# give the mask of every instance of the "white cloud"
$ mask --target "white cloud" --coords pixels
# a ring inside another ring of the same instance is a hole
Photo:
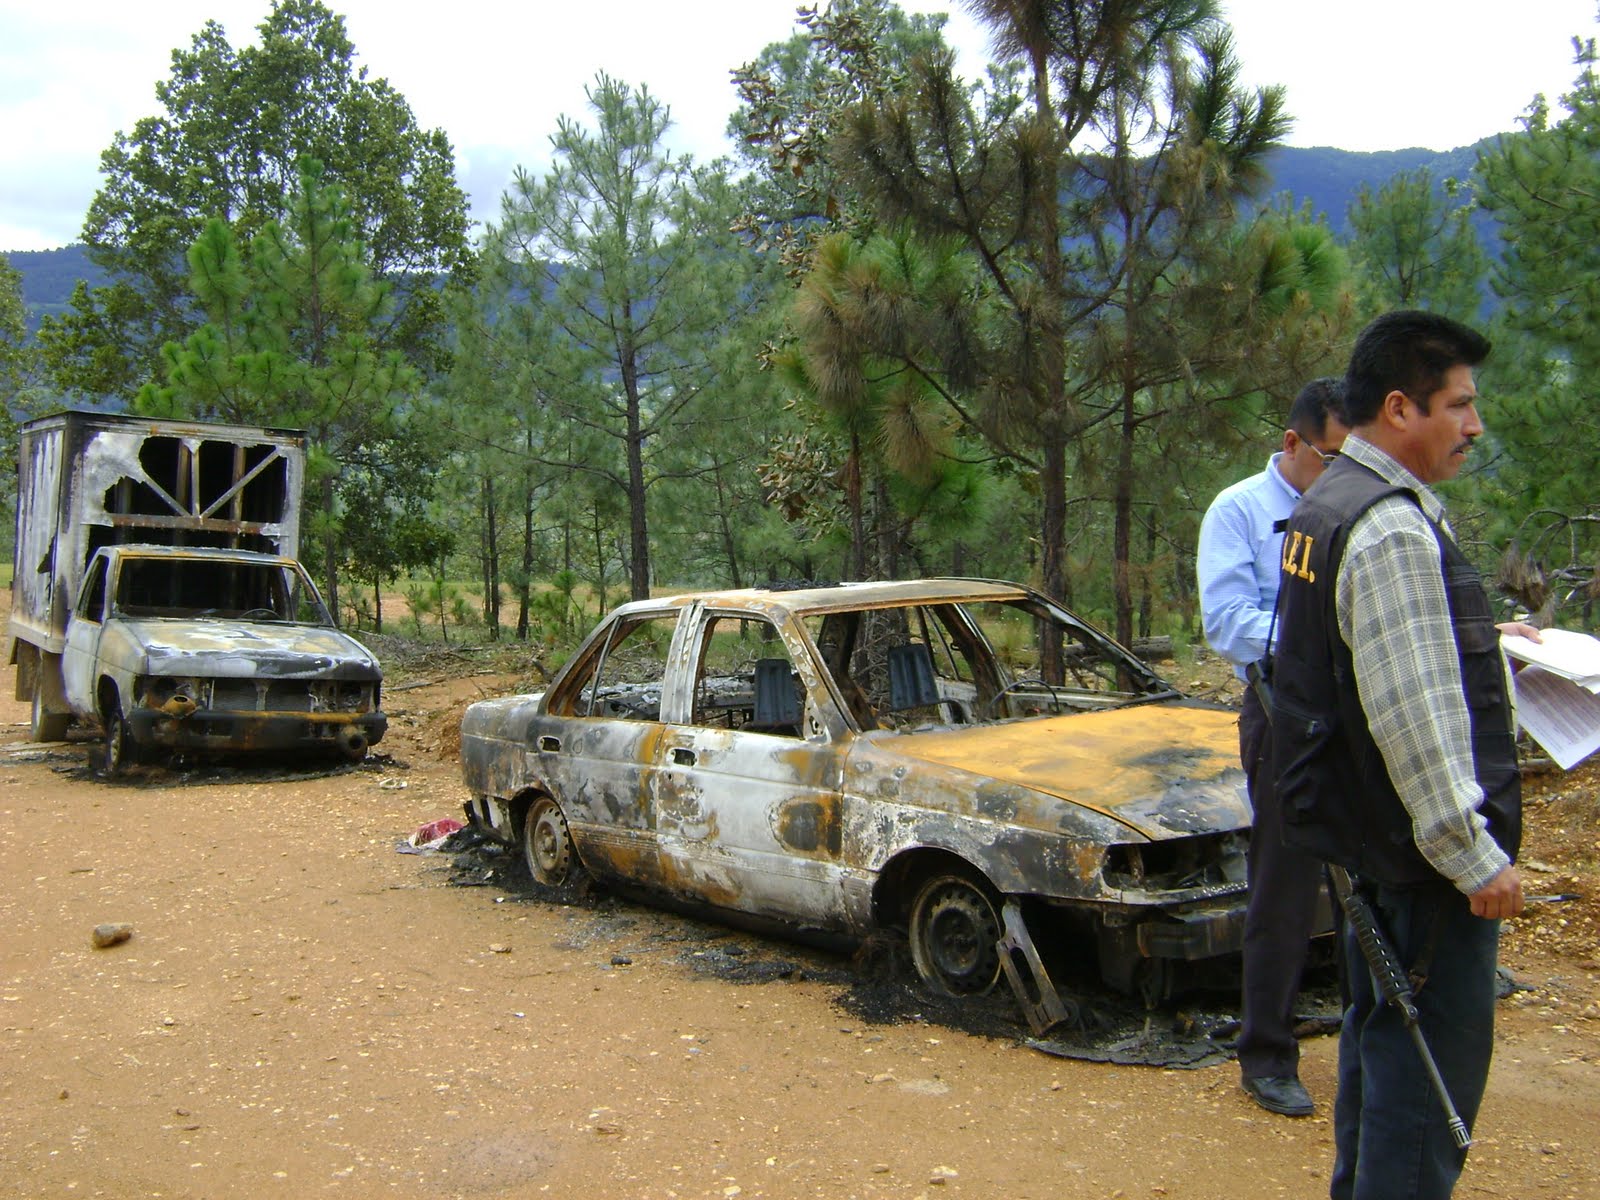
[[[704,159],[726,151],[723,130],[736,101],[728,70],[792,33],[796,0],[700,0],[666,5],[657,0],[539,0],[512,6],[497,0],[457,0],[447,5],[416,0],[327,0],[345,19],[360,62],[401,91],[424,127],[443,129],[455,145],[476,218],[493,219],[513,166],[544,167],[558,114],[587,118],[583,89],[601,69],[632,85],[645,84],[672,108],[675,147]],[[1291,145],[1331,144],[1360,150],[1419,145],[1445,150],[1512,127],[1536,90],[1557,94],[1573,78],[1569,37],[1594,32],[1594,0],[1523,0],[1512,17],[1499,0],[1344,0],[1320,10],[1282,0],[1224,0],[1249,84],[1285,83],[1297,122]],[[248,43],[271,8],[269,0],[169,0],[141,5],[121,0],[84,0],[52,5],[33,0],[0,1],[0,250],[46,248],[75,239],[98,182],[98,158],[117,132],[158,111],[153,87],[169,74],[171,51],[186,46],[208,18],[217,19],[235,47]],[[908,0],[908,11],[948,11],[964,72],[975,76],[986,60],[987,36],[954,0]]]
[[[1352,0],[1317,7],[1274,0],[1222,0],[1249,84],[1286,84],[1288,107],[1297,120],[1289,144],[1303,146],[1328,145],[1355,150],[1387,150],[1419,146],[1439,150],[1451,149],[1515,127],[1536,92],[1545,91],[1553,103],[1576,76],[1570,38],[1595,36],[1595,0],[1527,0],[1512,6],[1500,0]]]

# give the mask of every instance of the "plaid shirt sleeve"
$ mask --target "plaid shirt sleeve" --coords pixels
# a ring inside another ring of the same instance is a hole
[[[1341,635],[1352,649],[1360,701],[1399,796],[1411,816],[1416,845],[1426,860],[1466,895],[1486,885],[1510,861],[1488,833],[1486,820],[1477,810],[1484,797],[1474,773],[1470,725],[1456,645],[1443,582],[1439,547],[1431,526],[1417,506],[1405,497],[1390,497],[1371,507],[1353,526],[1336,583],[1336,602]]]

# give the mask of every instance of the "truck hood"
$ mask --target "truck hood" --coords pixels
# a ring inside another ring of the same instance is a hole
[[[889,757],[943,766],[978,778],[973,787],[981,791],[989,781],[1040,793],[1105,816],[1154,840],[1248,827],[1252,816],[1238,757],[1236,712],[1180,702],[1132,706],[1126,709],[1017,720],[994,724],[866,735],[877,752]]]
[[[382,669],[368,649],[341,631],[323,626],[213,618],[167,618],[134,620],[113,618],[141,648],[147,674],[223,678],[291,677],[359,679],[380,679]]]

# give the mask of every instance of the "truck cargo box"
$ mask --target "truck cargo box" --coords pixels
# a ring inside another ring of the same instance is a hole
[[[69,411],[26,422],[19,430],[18,501],[10,635],[52,654],[61,652],[67,617],[90,557],[100,546],[129,543],[224,547],[297,557],[305,437],[296,431]]]

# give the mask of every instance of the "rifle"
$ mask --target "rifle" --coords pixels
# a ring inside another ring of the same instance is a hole
[[[1328,863],[1328,869],[1344,912],[1355,932],[1362,953],[1385,1001],[1397,1009],[1417,1049],[1435,1092],[1444,1108],[1453,1140],[1458,1149],[1465,1150],[1472,1144],[1471,1134],[1456,1109],[1419,1025],[1419,1016],[1409,979],[1377,922],[1377,918],[1366,898],[1356,891],[1345,868]]]

